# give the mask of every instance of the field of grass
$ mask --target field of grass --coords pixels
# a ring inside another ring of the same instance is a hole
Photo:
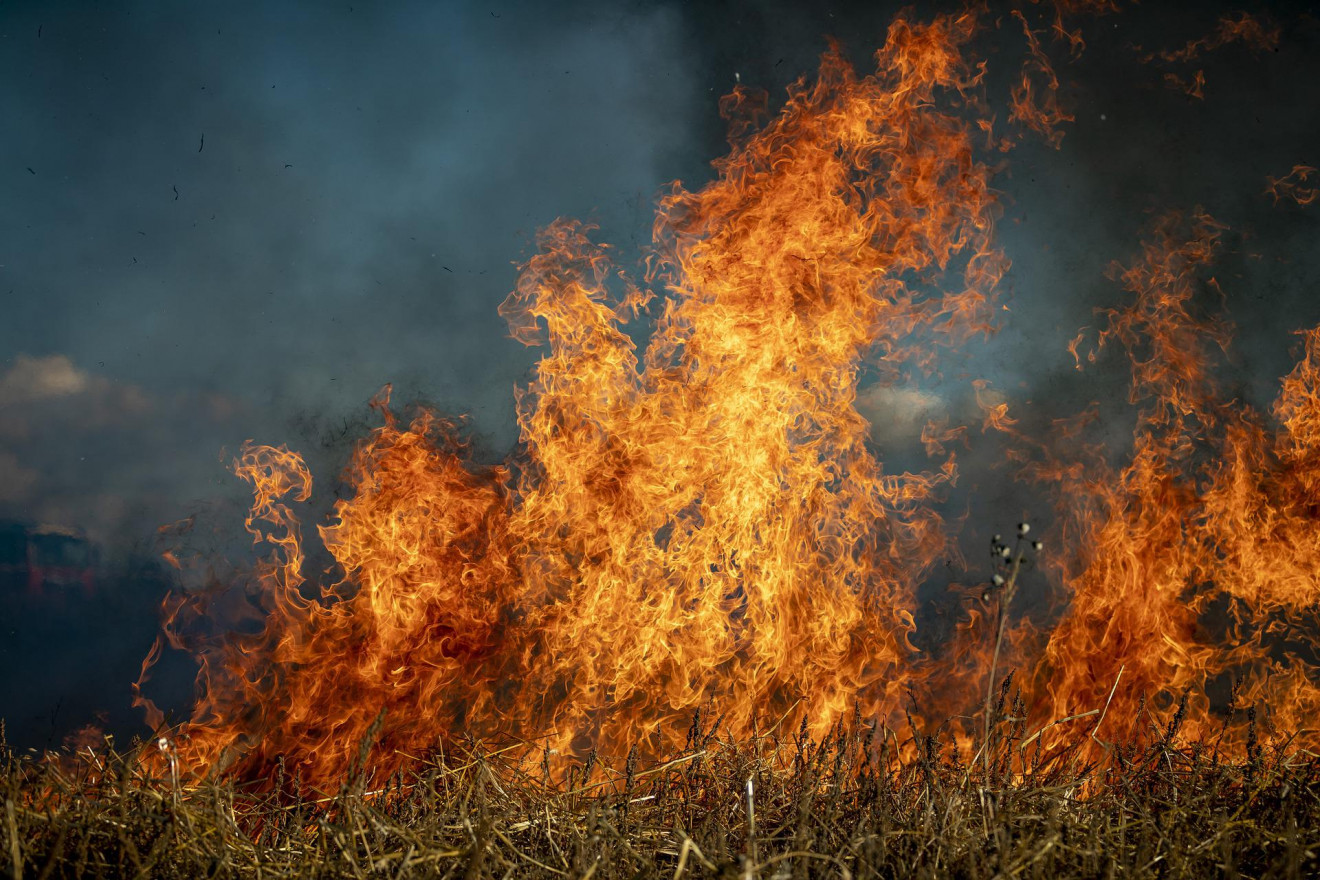
[[[901,877],[1314,877],[1320,872],[1320,758],[1282,745],[1251,746],[1244,756],[1229,758],[1212,744],[1180,740],[1176,724],[1111,748],[1103,763],[1082,764],[1060,750],[1051,760],[1011,717],[1004,722],[990,762],[928,735],[842,726],[822,743],[788,735],[738,743],[694,726],[687,751],[665,762],[628,761],[614,768],[590,757],[569,767],[563,779],[547,763],[472,743],[418,760],[410,771],[382,781],[355,774],[334,791],[313,791],[289,773],[249,786],[224,780],[189,786],[148,774],[138,756],[153,743],[118,752],[110,747],[53,757],[3,750],[0,760],[2,871],[24,878],[101,877],[183,878],[212,877],[696,878]]]

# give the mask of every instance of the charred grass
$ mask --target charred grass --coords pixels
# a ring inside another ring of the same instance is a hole
[[[737,743],[695,722],[685,751],[668,761],[646,764],[632,758],[613,767],[591,757],[551,771],[552,759],[514,761],[513,752],[470,743],[429,757],[384,781],[353,773],[333,792],[316,791],[282,771],[257,786],[221,780],[186,786],[146,771],[140,756],[156,742],[118,751],[109,745],[53,756],[1,750],[0,872],[23,878],[106,877],[179,878],[554,877],[721,878],[882,877],[1304,877],[1320,875],[1320,758],[1283,744],[1252,745],[1244,756],[1226,757],[1214,744],[1179,740],[1175,722],[1123,744],[1109,744],[1103,762],[1080,761],[1081,750],[1056,745],[1049,754],[1009,716],[996,727],[992,761],[942,740],[939,731],[906,734],[856,723],[818,741],[799,733]]]

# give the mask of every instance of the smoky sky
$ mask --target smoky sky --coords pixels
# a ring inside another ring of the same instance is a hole
[[[514,262],[530,255],[535,231],[562,214],[590,218],[624,246],[647,234],[656,188],[684,170],[694,113],[707,97],[694,78],[675,9],[610,10],[419,3],[376,5],[277,4],[7,5],[0,13],[0,102],[8,132],[0,142],[0,292],[4,296],[0,344],[9,368],[20,358],[67,358],[80,373],[141,391],[144,406],[97,430],[80,430],[73,416],[9,465],[27,472],[23,489],[6,499],[45,518],[74,518],[90,495],[101,509],[82,508],[89,525],[102,525],[137,497],[202,494],[218,472],[217,453],[252,435],[285,441],[290,421],[358,411],[384,382],[474,416],[475,428],[506,446],[513,438],[512,390],[536,356],[510,339],[495,309],[514,283]]]
[[[307,452],[320,479],[332,479],[380,386],[470,417],[480,448],[497,457],[515,445],[513,387],[528,379],[538,353],[511,340],[497,312],[540,228],[561,215],[594,221],[626,266],[648,243],[656,195],[671,180],[699,187],[726,146],[716,100],[738,82],[767,89],[773,109],[792,80],[812,73],[830,38],[865,72],[898,4],[748,2],[576,3],[0,3],[0,516],[84,527],[111,552],[150,543],[155,527],[244,492],[220,459],[249,437]],[[1303,4],[1250,4],[1282,29],[1276,51],[1229,45],[1187,64],[1141,63],[1140,55],[1208,35],[1233,4],[1144,4],[1082,21],[1088,48],[1077,60],[1047,39],[1071,121],[1058,150],[1033,138],[1003,158],[998,238],[1014,265],[1002,286],[1001,331],[948,356],[947,368],[897,397],[862,391],[879,440],[910,434],[931,414],[970,418],[970,378],[987,378],[1029,427],[1125,393],[1121,368],[1076,373],[1066,342],[1124,295],[1103,273],[1111,260],[1131,258],[1153,213],[1200,206],[1231,227],[1230,243],[1215,270],[1238,335],[1227,369],[1230,392],[1265,407],[1290,363],[1291,332],[1320,323],[1320,206],[1275,205],[1264,192],[1267,177],[1320,161],[1320,26]],[[995,464],[1001,447],[974,428],[964,470],[978,513],[1002,507],[1007,522],[1030,503]],[[1011,22],[984,38],[988,99],[1002,101],[1023,57]],[[1166,75],[1205,74],[1204,99],[1168,85]],[[948,8],[917,3],[918,18]]]

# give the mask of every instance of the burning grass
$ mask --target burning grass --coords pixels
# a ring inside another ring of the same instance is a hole
[[[1315,581],[1320,570],[1320,327],[1304,331],[1303,354],[1268,413],[1239,400],[1219,377],[1233,328],[1209,300],[1228,296],[1210,272],[1233,234],[1204,210],[1165,212],[1111,276],[1125,294],[1070,345],[1080,368],[1108,359],[1130,367],[1131,447],[1107,447],[1099,403],[1033,432],[1019,427],[1022,410],[981,377],[944,378],[948,356],[1010,320],[998,288],[1011,262],[993,234],[1000,213],[994,115],[976,39],[990,24],[974,8],[924,21],[895,17],[871,73],[861,74],[833,47],[814,78],[796,80],[771,118],[765,97],[740,86],[721,101],[732,147],[699,190],[674,183],[659,200],[644,275],[634,278],[584,224],[562,219],[548,225],[500,310],[514,339],[542,350],[530,382],[517,390],[518,447],[499,463],[476,461],[457,423],[437,412],[392,408],[388,388],[372,402],[383,423],[356,444],[330,516],[311,533],[302,505],[313,497],[313,473],[296,449],[246,443],[232,469],[254,492],[246,527],[259,558],[247,576],[173,594],[164,605],[163,631],[143,665],[136,696],[156,734],[170,736],[183,781],[232,772],[239,780],[268,779],[279,759],[315,786],[338,785],[380,711],[386,714],[369,770],[385,777],[437,742],[554,736],[559,753],[623,761],[629,743],[651,760],[676,752],[692,711],[713,701],[725,707],[729,735],[755,740],[762,717],[823,737],[858,703],[865,718],[899,724],[909,689],[923,694],[922,724],[969,712],[999,661],[1023,669],[1024,712],[1035,725],[1111,699],[1113,716],[1134,717],[1141,693],[1166,711],[1184,694],[1188,735],[1214,735],[1218,683],[1237,678],[1243,704],[1272,707],[1271,729],[1301,730],[1320,708]],[[947,380],[951,395],[971,390],[1007,451],[1006,477],[1029,483],[1055,511],[1044,575],[1060,613],[1005,630],[1004,600],[965,565],[951,493],[973,453],[968,425],[932,418],[917,438],[879,443],[871,428],[897,416],[858,410],[864,386],[910,394]],[[943,567],[969,579],[981,603],[948,593],[958,631],[935,652],[913,651],[923,590]],[[197,663],[196,699],[186,718],[170,723],[145,686],[167,646]],[[1030,26],[1031,70],[1047,71]],[[1241,756],[1244,727],[1225,740]],[[306,565],[319,544],[328,567]]]
[[[1162,215],[1134,256],[1111,270],[1126,297],[1071,344],[1079,369],[1116,353],[1131,368],[1132,446],[1108,451],[1090,432],[1099,404],[1032,437],[984,379],[970,379],[989,427],[1005,438],[1014,474],[1057,500],[1043,572],[1062,609],[1047,630],[1008,617],[1030,530],[1022,523],[1015,547],[992,541],[998,572],[960,612],[956,635],[924,658],[914,649],[918,589],[958,550],[957,528],[942,515],[969,426],[929,423],[921,434],[928,465],[913,473],[888,464],[856,404],[869,371],[880,389],[918,393],[945,353],[996,329],[1007,256],[996,242],[995,170],[1010,142],[995,125],[974,40],[986,24],[969,10],[923,23],[899,15],[865,76],[831,49],[814,81],[798,80],[773,119],[762,96],[740,87],[722,101],[732,150],[701,190],[675,185],[660,199],[645,277],[633,280],[581,223],[551,223],[501,309],[514,338],[544,351],[518,401],[519,451],[500,464],[476,463],[455,422],[425,410],[401,419],[385,392],[373,402],[384,424],[357,443],[331,518],[315,532],[334,566],[312,575],[298,506],[312,497],[312,471],[289,447],[246,444],[233,469],[254,491],[246,526],[260,557],[247,580],[173,594],[136,692],[157,737],[122,754],[108,747],[43,758],[4,754],[4,844],[15,876],[601,876],[1303,876],[1320,872],[1314,716],[1320,706],[1315,587],[1320,566],[1320,327],[1303,331],[1300,357],[1268,413],[1240,402],[1217,377],[1232,328],[1205,300],[1227,295],[1210,273],[1229,229],[1201,210]],[[1031,55],[1008,118],[1057,144],[1057,79],[1026,18],[1019,13]],[[171,724],[142,688],[167,645],[197,661],[197,699],[183,722]],[[640,351],[628,328],[645,317],[651,337]],[[1020,694],[995,677],[1020,667]]]
[[[123,752],[87,749],[55,759],[2,753],[5,867],[20,877],[776,877],[1314,876],[1320,864],[1320,758],[1282,742],[1255,746],[1242,758],[1227,757],[1214,743],[1181,738],[1181,712],[1158,724],[1152,715],[1110,750],[1104,764],[1082,764],[1077,747],[1047,754],[1018,717],[1003,712],[989,762],[943,739],[942,730],[898,732],[861,723],[841,724],[822,739],[776,731],[739,742],[695,719],[681,755],[650,766],[633,759],[614,767],[589,758],[553,772],[551,757],[525,762],[478,743],[421,758],[384,780],[355,771],[334,791],[313,790],[278,770],[261,791],[226,779],[189,787],[150,774],[141,753],[160,749],[154,742]]]

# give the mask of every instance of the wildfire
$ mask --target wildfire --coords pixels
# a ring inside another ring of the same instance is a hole
[[[1072,551],[1056,568],[1068,609],[1048,636],[1029,686],[1041,718],[1058,718],[1105,703],[1123,734],[1148,730],[1157,717],[1140,712],[1144,705],[1170,710],[1176,705],[1187,734],[1239,745],[1247,730],[1232,710],[1268,706],[1275,728],[1313,737],[1305,722],[1320,705],[1313,649],[1317,621],[1320,531],[1307,461],[1317,440],[1312,414],[1320,400],[1320,329],[1306,331],[1304,359],[1286,379],[1274,408],[1274,423],[1218,390],[1213,375],[1216,350],[1227,347],[1231,328],[1210,313],[1197,295],[1201,289],[1218,290],[1214,278],[1201,278],[1220,246],[1224,227],[1202,212],[1184,223],[1176,214],[1161,219],[1136,262],[1114,266],[1113,275],[1133,297],[1128,305],[1106,312],[1096,349],[1117,343],[1126,351],[1133,370],[1129,401],[1138,407],[1132,451],[1117,471],[1093,457],[1084,468],[1054,459],[1034,472],[1059,491],[1063,541]]]
[[[170,736],[170,755],[189,775],[220,770],[261,778],[283,762],[306,780],[332,780],[366,761],[381,774],[457,736],[524,742],[529,750],[677,752],[695,711],[710,706],[735,738],[782,725],[821,735],[848,713],[885,721],[903,713],[903,691],[917,682],[945,694],[926,714],[958,714],[989,664],[976,612],[945,671],[913,652],[915,591],[954,548],[936,503],[958,475],[954,449],[965,428],[931,423],[921,435],[932,465],[918,473],[886,472],[856,404],[864,367],[892,385],[937,366],[940,349],[992,331],[993,291],[1009,264],[992,240],[997,204],[980,144],[991,127],[977,100],[983,68],[963,57],[978,20],[972,12],[925,23],[896,19],[870,76],[858,76],[836,50],[825,55],[817,79],[795,83],[781,112],[763,122],[764,98],[741,86],[721,102],[732,144],[712,183],[694,192],[675,184],[659,203],[648,270],[640,285],[616,267],[590,228],[562,219],[545,230],[501,311],[516,339],[544,349],[533,382],[518,395],[519,453],[499,467],[474,464],[457,425],[425,410],[401,420],[385,392],[373,402],[384,422],[356,447],[345,478],[351,489],[317,533],[342,577],[319,586],[305,581],[301,525],[290,504],[310,497],[313,477],[291,450],[248,444],[233,466],[255,493],[247,528],[265,556],[248,586],[247,626],[219,628],[215,592],[182,593],[168,601],[164,640],[199,659],[198,698],[190,719]],[[1304,361],[1286,380],[1271,422],[1217,395],[1210,356],[1228,333],[1195,306],[1198,272],[1211,262],[1223,228],[1199,215],[1186,236],[1168,219],[1136,262],[1116,273],[1134,301],[1107,314],[1097,345],[1123,347],[1131,356],[1138,429],[1129,462],[1113,471],[1093,455],[1066,462],[1022,441],[1026,470],[1060,490],[1062,528],[1050,573],[1068,608],[1035,654],[1025,628],[1009,636],[1013,662],[1034,667],[1024,698],[1039,720],[1112,701],[1112,717],[1135,718],[1140,700],[1186,697],[1192,727],[1210,731],[1217,717],[1210,695],[1216,675],[1240,674],[1237,702],[1281,705],[1279,724],[1296,726],[1317,704],[1314,670],[1287,652],[1313,614],[1320,539],[1312,496],[1320,419],[1320,330],[1307,334]],[[1057,143],[1057,80],[1028,21],[1020,16],[1032,57],[1013,98],[1013,118]],[[1007,401],[974,382],[986,427],[1017,436]],[[646,313],[653,322],[649,344],[639,353],[626,326]],[[141,696],[157,729],[165,719]]]

